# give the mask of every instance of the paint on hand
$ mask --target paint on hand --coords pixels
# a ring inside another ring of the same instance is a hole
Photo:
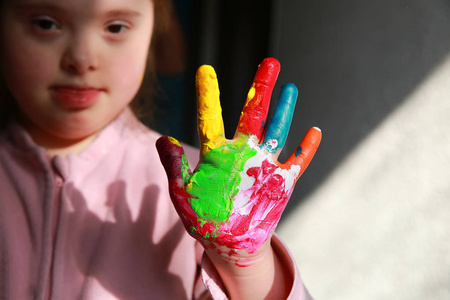
[[[266,58],[260,65],[257,71],[252,85],[248,93],[246,102],[243,109],[238,125],[238,131],[245,135],[254,135],[260,138],[265,125],[265,120],[267,116],[273,87],[276,81],[280,68],[279,62],[275,59],[271,58]]]
[[[201,235],[202,239],[210,241],[212,246],[225,246],[231,249],[245,249],[249,253],[253,253],[270,237],[293,190],[294,182],[300,170],[298,166],[294,165],[288,170],[280,168],[273,162],[260,146],[255,144],[256,137],[252,136],[233,144],[227,144],[220,148],[213,149],[204,156],[202,163],[190,179],[185,189],[190,194],[189,202],[197,217],[191,230],[191,235]]]
[[[284,85],[280,98],[261,145],[260,143],[272,89],[279,71],[279,63],[272,58],[263,61],[258,71],[239,121],[237,134],[235,140],[226,140],[224,136],[217,79],[212,67],[202,66],[197,73],[198,116],[201,147],[201,160],[195,171],[191,173],[181,146],[176,140],[164,137],[157,141],[157,149],[169,179],[171,199],[184,225],[191,235],[200,241],[204,247],[215,249],[224,247],[229,249],[231,254],[240,249],[244,249],[249,253],[253,253],[269,239],[278,222],[292,192],[296,181],[311,160],[320,141],[321,133],[317,130],[310,130],[295,153],[284,164],[274,161],[274,153],[281,149],[284,144],[290,124],[297,94],[295,85]]]
[[[293,113],[295,107],[298,91],[294,84],[284,84],[281,89],[281,92],[275,109],[269,124],[266,132],[264,136],[265,141],[264,146],[269,153],[274,153],[283,148],[286,140],[292,119]]]
[[[229,219],[233,208],[233,201],[239,190],[240,179],[240,174],[244,169],[244,164],[248,159],[256,154],[256,150],[245,146],[243,143],[225,145],[211,150],[203,156],[202,163],[191,178],[186,189],[191,196],[190,204],[202,222],[207,220],[216,225]]]
[[[203,65],[198,70],[196,76],[197,97],[198,115],[199,122],[198,123],[198,130],[200,138],[202,142],[201,149],[202,154],[205,154],[209,151],[219,146],[224,140],[224,128],[222,116],[222,111],[219,98],[220,94],[218,85],[217,76],[213,68],[207,65]]]

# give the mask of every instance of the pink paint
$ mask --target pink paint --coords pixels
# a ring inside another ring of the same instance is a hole
[[[296,181],[307,166],[319,144],[321,135],[319,130],[310,131],[300,145],[301,153],[298,151],[283,164],[272,160],[274,156],[269,153],[274,153],[282,147],[285,137],[279,137],[287,132],[278,132],[279,126],[287,122],[279,122],[269,128],[273,129],[268,135],[262,148],[260,142],[267,116],[272,91],[281,66],[277,60],[269,58],[262,62],[257,72],[239,121],[236,140],[218,141],[210,151],[202,154],[200,163],[193,174],[188,168],[181,146],[167,138],[161,138],[157,143],[158,151],[168,176],[172,201],[188,232],[207,249],[213,249],[222,255],[229,255],[231,260],[235,260],[236,265],[244,267],[246,260],[240,257],[240,250],[245,250],[249,253],[255,253],[264,243],[270,239],[291,194]],[[215,125],[204,121],[206,125]]]
[[[218,239],[226,246],[233,249],[246,249],[248,253],[253,253],[269,238],[277,224],[288,200],[292,190],[285,191],[285,179],[280,175],[275,173],[278,167],[266,159],[262,163],[262,167],[252,167],[247,170],[247,174],[255,179],[253,186],[249,189],[238,194],[237,197],[242,197],[244,194],[249,196],[248,202],[251,207],[249,215],[242,215],[237,211],[232,214],[228,222],[224,223],[220,228]]]
[[[285,191],[285,179],[280,175],[275,173],[278,168],[277,165],[264,159],[261,165],[249,168],[246,172],[248,176],[253,177],[255,181],[251,188],[238,193],[237,198],[242,197],[248,197],[247,201],[250,208],[248,214],[242,215],[239,211],[235,210],[227,221],[217,224],[207,220],[203,220],[199,219],[189,204],[188,200],[190,196],[181,185],[172,182],[172,199],[179,199],[175,206],[185,225],[191,235],[202,240],[205,246],[210,249],[217,249],[222,246],[232,249],[229,253],[230,256],[236,255],[234,249],[244,249],[249,253],[254,253],[271,235],[278,222],[293,189]]]

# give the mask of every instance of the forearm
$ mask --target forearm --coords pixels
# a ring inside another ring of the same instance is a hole
[[[286,299],[292,285],[292,279],[283,267],[271,246],[270,241],[266,241],[256,253],[249,254],[244,250],[240,250],[236,255],[230,255],[227,253],[218,253],[217,250],[207,250],[206,253],[216,268],[224,284],[230,299]]]

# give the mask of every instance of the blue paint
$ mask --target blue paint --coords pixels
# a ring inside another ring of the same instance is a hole
[[[260,131],[262,131],[264,129],[265,125],[265,120],[262,120],[261,123]]]
[[[281,89],[280,95],[276,107],[269,124],[264,138],[264,142],[263,146],[268,152],[273,153],[279,150],[284,146],[288,133],[292,119],[298,94],[298,91],[295,85],[291,83],[283,85]],[[276,143],[273,143],[275,139]]]
[[[296,151],[295,156],[297,157],[302,154],[302,148],[300,145]]]

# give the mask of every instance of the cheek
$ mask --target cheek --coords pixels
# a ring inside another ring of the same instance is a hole
[[[3,65],[4,76],[13,95],[26,93],[27,92],[33,92],[37,89],[47,86],[54,73],[55,60],[54,55],[49,55],[48,51],[40,51],[40,49],[36,47],[32,47],[30,52],[30,47],[18,44],[16,47],[9,47],[5,49]]]
[[[146,53],[134,53],[130,50],[129,54],[119,56],[118,59],[112,61],[110,68],[110,75],[115,74],[114,78],[111,78],[111,88],[113,88],[124,97],[125,97],[131,101],[137,92],[141,84],[143,75],[145,71],[146,65]]]

